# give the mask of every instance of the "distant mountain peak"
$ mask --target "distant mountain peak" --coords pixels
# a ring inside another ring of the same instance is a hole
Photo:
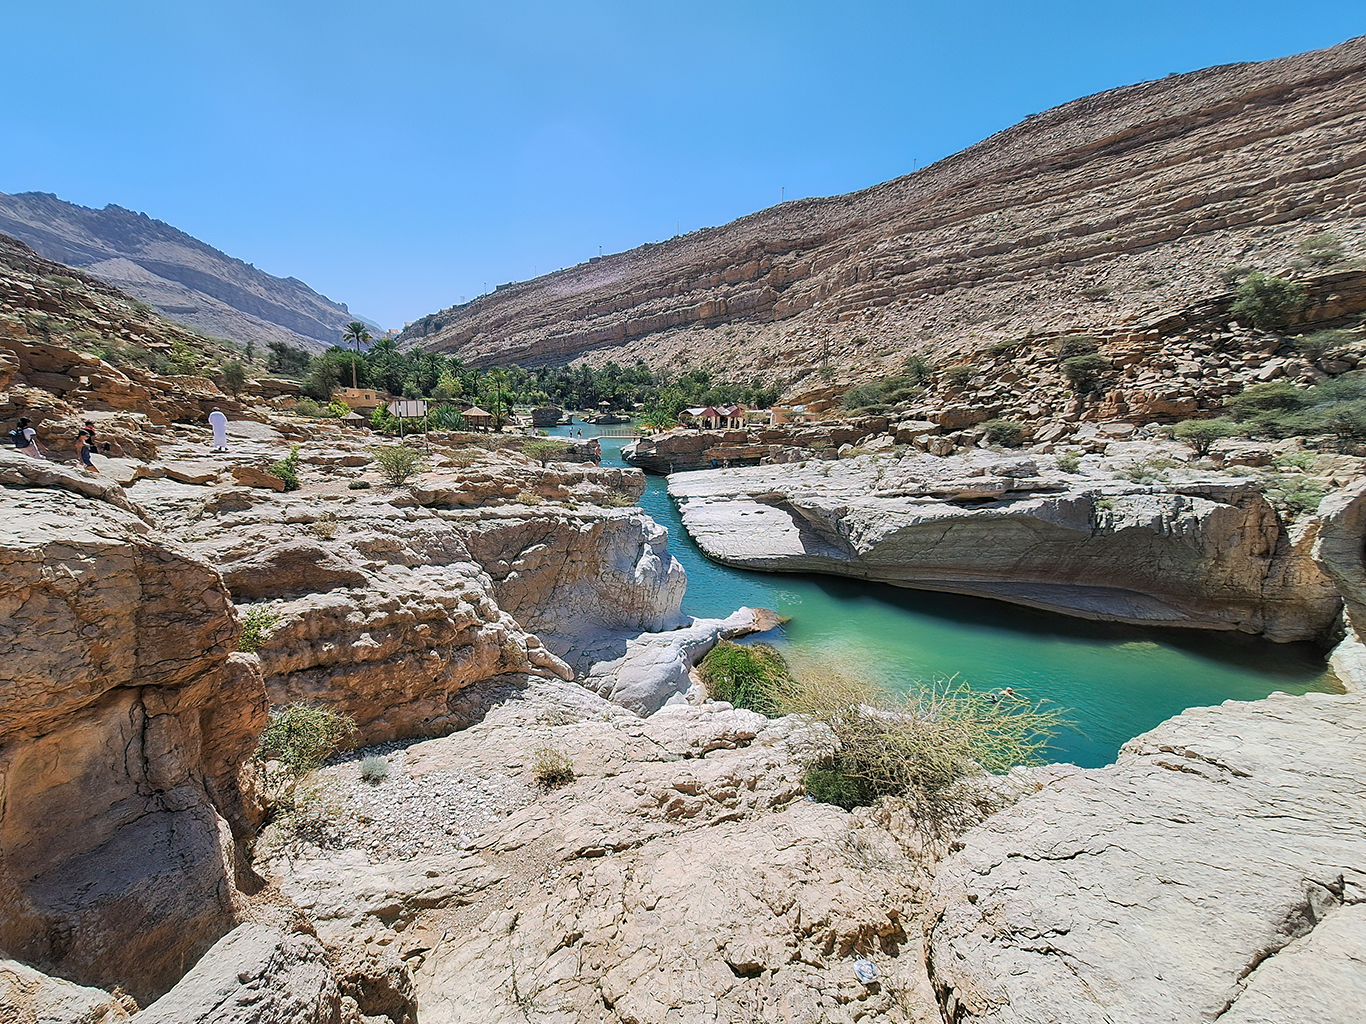
[[[172,225],[112,202],[98,210],[65,201],[50,192],[26,192],[11,195],[0,192],[0,230],[26,243],[43,257],[82,269],[158,308],[161,312],[213,336],[264,343],[277,340],[318,352],[338,342],[346,324],[355,318],[346,305],[328,299],[295,277],[275,277],[236,257],[230,256]]]

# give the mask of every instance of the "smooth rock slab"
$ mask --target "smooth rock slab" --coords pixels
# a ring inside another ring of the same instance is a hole
[[[1143,1024],[1211,1021],[1358,1022],[1363,1019],[1361,951],[1366,941],[1366,757],[1366,699],[1358,695],[1277,695],[1260,702],[1192,709],[1125,745],[1115,766],[1087,771],[1060,766],[1042,771],[1044,787],[968,835],[965,849],[945,864],[936,879],[926,929],[932,976],[946,1019],[956,1022]]]
[[[311,936],[300,934],[286,935],[262,924],[248,923],[239,926],[213,946],[187,975],[168,993],[134,1018],[140,1024],[332,1024],[339,1019],[341,1000],[337,982],[322,946]]]

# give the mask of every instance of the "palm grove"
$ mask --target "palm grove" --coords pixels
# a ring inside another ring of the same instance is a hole
[[[279,341],[268,343],[267,368],[272,372],[301,379],[304,396],[325,407],[339,387],[368,387],[406,398],[424,398],[453,409],[446,417],[458,415],[453,408],[461,404],[477,405],[501,419],[516,405],[549,406],[582,410],[637,410],[648,426],[666,426],[676,422],[679,413],[689,406],[739,403],[761,408],[774,404],[781,390],[781,382],[753,378],[747,383],[717,381],[707,369],[693,369],[674,377],[655,372],[641,361],[626,367],[610,361],[597,368],[583,362],[561,366],[479,368],[467,365],[462,359],[431,352],[400,351],[392,339],[382,338],[365,347],[370,338],[362,323],[348,324],[342,345],[335,345],[317,357]]]

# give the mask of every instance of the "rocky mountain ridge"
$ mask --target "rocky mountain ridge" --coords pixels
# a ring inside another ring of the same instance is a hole
[[[0,194],[0,231],[19,239],[45,257],[82,270],[157,308],[162,314],[216,337],[259,344],[277,340],[318,352],[338,342],[344,325],[356,318],[346,307],[321,295],[296,278],[278,278],[226,254],[168,224],[113,204],[96,210],[63,201],[48,193]]]
[[[910,351],[925,351],[943,362],[1040,330],[1081,331],[1122,328],[1224,290],[1219,273],[1237,263],[1279,272],[1294,263],[1305,238],[1331,232],[1352,252],[1366,252],[1361,185],[1366,159],[1366,37],[1321,51],[1261,63],[1223,66],[1104,92],[1049,110],[912,175],[845,196],[795,201],[713,228],[520,283],[416,321],[401,342],[459,355],[477,364],[644,360],[654,367],[726,365],[731,376],[784,374],[794,392],[820,386],[815,369],[828,364],[851,382],[894,365]]]

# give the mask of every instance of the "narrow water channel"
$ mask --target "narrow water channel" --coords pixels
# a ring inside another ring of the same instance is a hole
[[[725,567],[709,561],[687,535],[663,477],[649,476],[641,507],[670,531],[670,550],[689,573],[684,611],[697,617],[725,616],[741,605],[768,607],[788,619],[779,629],[758,638],[894,689],[905,689],[926,681],[955,677],[982,691],[1009,686],[1035,700],[1048,700],[1064,708],[1074,725],[1055,739],[1054,759],[1091,767],[1110,763],[1124,741],[1188,707],[1261,698],[1277,690],[1295,694],[1338,689],[1319,646],[1308,644],[1278,644],[1241,634],[1147,628],[1092,622],[976,598],[924,592],[833,577],[759,573]],[[604,465],[619,464],[623,438],[602,437]]]

